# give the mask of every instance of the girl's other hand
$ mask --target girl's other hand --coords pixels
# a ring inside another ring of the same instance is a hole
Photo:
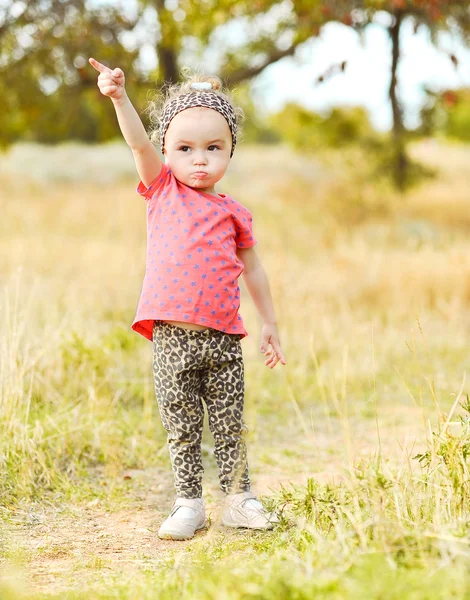
[[[265,365],[272,369],[280,360],[282,365],[286,365],[287,363],[280,346],[279,336],[276,325],[265,323],[262,328],[261,343],[261,352],[262,352],[269,357],[265,361]],[[268,345],[271,345],[271,349],[268,349]]]
[[[100,74],[97,81],[98,86],[102,94],[116,100],[118,100],[122,98],[125,92],[125,78],[124,73],[120,68],[116,68],[113,70],[107,67],[93,58],[89,58],[89,62]]]

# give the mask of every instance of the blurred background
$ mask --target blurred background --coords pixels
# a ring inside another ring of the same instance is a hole
[[[21,141],[48,144],[77,141],[95,144],[119,138],[113,107],[100,96],[88,57],[92,55],[111,67],[119,65],[126,72],[128,92],[139,110],[144,110],[150,89],[156,91],[163,81],[177,81],[182,67],[188,66],[221,76],[229,87],[236,88],[248,117],[245,140],[254,143],[287,144],[306,152],[356,145],[369,150],[376,176],[385,169],[400,190],[423,174],[423,168],[413,162],[407,149],[408,142],[433,135],[464,142],[470,139],[469,111],[470,55],[467,45],[470,27],[467,2],[431,0],[372,0],[361,2],[342,0],[273,1],[205,0],[198,2],[179,0],[92,0],[0,1],[1,102],[0,143],[4,148]]]
[[[416,527],[410,512],[420,494],[406,451],[416,453],[440,415],[467,393],[468,343],[470,332],[470,13],[467,1],[433,0],[125,0],[0,0],[0,519],[5,531],[13,532],[2,556],[25,572],[36,589],[48,591],[93,583],[110,565],[113,573],[133,573],[138,586],[165,548],[157,545],[155,531],[172,502],[171,469],[153,392],[150,343],[130,330],[145,269],[145,205],[136,192],[138,178],[130,150],[121,138],[112,102],[100,94],[88,56],[125,71],[128,94],[147,127],[146,102],[167,81],[177,81],[184,66],[222,77],[247,116],[241,140],[218,191],[227,192],[252,211],[258,251],[270,281],[287,366],[267,369],[259,352],[261,321],[242,283],[241,313],[249,334],[243,343],[246,366],[246,414],[255,491],[265,493],[287,482],[328,481],[360,457],[377,451],[411,477],[396,522],[386,525],[376,539],[362,535],[360,547],[390,555],[400,539],[417,539],[427,561],[428,529],[442,523],[441,549],[457,515],[437,500]],[[360,544],[340,534],[318,560],[343,576],[345,542],[352,562]],[[219,499],[211,436],[204,431],[207,505]],[[364,472],[376,474],[377,505],[370,522],[382,522],[384,479],[372,461]],[[329,524],[308,539],[329,538]],[[369,506],[371,485],[366,481],[362,506]],[[149,599],[162,582],[156,577],[148,588]],[[454,527],[468,536],[469,519]],[[363,575],[366,582],[384,569],[374,568]],[[444,564],[454,567],[450,549]],[[126,598],[147,597],[133,590]],[[361,512],[355,523],[370,521]]]

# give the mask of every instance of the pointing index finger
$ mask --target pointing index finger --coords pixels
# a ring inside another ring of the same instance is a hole
[[[93,58],[89,58],[89,62],[95,69],[101,73],[110,73],[113,71],[112,70],[104,65]]]

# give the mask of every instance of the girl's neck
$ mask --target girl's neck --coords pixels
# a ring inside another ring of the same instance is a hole
[[[211,195],[215,197],[219,198],[220,196],[217,192],[214,187],[211,188],[202,189],[200,188],[191,188],[195,190],[195,191],[204,193],[208,195]]]

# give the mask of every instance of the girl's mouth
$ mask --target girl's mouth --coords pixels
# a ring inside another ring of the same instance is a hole
[[[194,173],[193,172],[193,176],[197,178],[202,178],[207,177],[207,172],[202,171],[198,171]]]

